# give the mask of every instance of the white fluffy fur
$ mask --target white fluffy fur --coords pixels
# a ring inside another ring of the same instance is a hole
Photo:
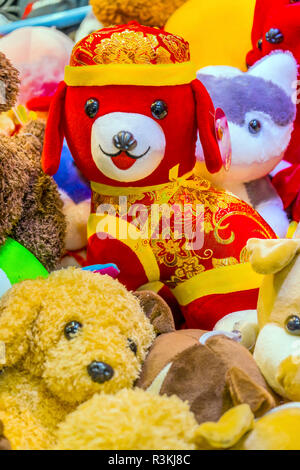
[[[92,155],[95,163],[101,172],[107,177],[120,182],[130,182],[140,180],[150,175],[158,167],[164,156],[165,152],[166,142],[164,132],[159,124],[149,117],[139,114],[131,113],[114,112],[105,115],[97,119],[94,123],[92,128],[91,145]],[[102,153],[99,144],[106,153],[116,153],[117,151],[113,144],[113,137],[121,131],[126,131],[132,133],[137,142],[137,147],[133,150],[129,152],[133,155],[142,155],[150,147],[149,152],[143,157],[135,161],[134,165],[130,168],[126,170],[122,170],[116,167],[111,158]]]
[[[245,122],[242,127],[230,121],[229,126],[232,145],[232,166],[227,172],[223,169],[215,175],[210,175],[205,167],[202,147],[198,139],[196,152],[200,165],[200,172],[218,186],[223,187],[251,204],[245,183],[255,181],[265,177],[280,163],[289,144],[293,127],[293,123],[283,126],[277,125],[269,115],[259,111],[252,110],[249,102],[249,110],[245,115]],[[246,73],[272,82],[283,89],[292,100],[295,92],[294,84],[297,79],[297,64],[291,53],[278,51],[264,58]],[[269,200],[264,199],[261,204],[254,206],[268,222],[280,237],[285,237],[289,222],[280,198],[270,194]],[[218,67],[207,67],[199,71],[200,74],[212,75],[219,77],[229,78],[244,75],[240,70],[230,67],[222,66]],[[258,119],[262,125],[262,131],[258,134],[251,134],[248,127],[249,122],[254,119]]]

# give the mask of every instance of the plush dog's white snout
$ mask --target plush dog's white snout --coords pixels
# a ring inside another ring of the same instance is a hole
[[[93,160],[100,171],[107,177],[111,179],[123,182],[131,182],[140,180],[150,175],[160,164],[165,154],[166,142],[165,136],[162,128],[156,121],[149,117],[141,114],[116,112],[107,114],[97,119],[92,126],[91,143],[91,149]]]

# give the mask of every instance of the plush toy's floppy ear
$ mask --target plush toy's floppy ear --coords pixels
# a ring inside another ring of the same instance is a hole
[[[247,244],[247,249],[250,256],[250,261],[253,268],[257,273],[266,275],[271,274],[276,274],[290,264],[294,258],[300,251],[300,239],[271,239],[267,240],[257,239],[250,239]]]
[[[192,88],[195,96],[198,128],[200,140],[202,145],[205,161],[207,168],[210,173],[215,173],[221,170],[223,163],[216,137],[215,118],[215,109],[212,101],[204,85],[198,80],[194,80],[192,83]]]
[[[175,326],[173,316],[171,310],[165,301],[157,294],[151,291],[137,291],[133,293],[139,300],[140,304],[144,311],[146,315],[152,324],[157,335],[158,334],[169,333],[175,331]]]
[[[46,281],[41,279],[35,280],[28,280],[15,285],[2,296],[0,303],[0,370],[5,367],[10,367],[15,364],[28,352],[32,326],[39,313],[41,305],[41,299],[46,288]]]
[[[42,165],[44,172],[50,175],[54,175],[58,171],[63,143],[64,137],[64,132],[62,119],[66,90],[66,84],[62,81],[59,85],[51,103],[49,113],[46,130],[42,159]]]

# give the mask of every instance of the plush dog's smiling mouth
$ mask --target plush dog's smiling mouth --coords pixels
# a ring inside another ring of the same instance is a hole
[[[106,156],[111,158],[113,163],[118,168],[122,170],[126,170],[132,167],[137,160],[147,155],[151,148],[150,145],[148,148],[145,152],[139,155],[133,155],[128,151],[121,150],[113,154],[114,153],[109,153],[104,150],[99,143],[99,147],[102,153]]]

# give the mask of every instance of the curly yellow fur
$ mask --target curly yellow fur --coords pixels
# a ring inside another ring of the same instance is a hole
[[[65,450],[71,449],[78,450],[178,450],[191,450],[196,449],[193,440],[197,424],[193,414],[190,410],[188,404],[183,402],[176,396],[169,397],[156,395],[138,389],[130,390],[125,389],[114,395],[97,394],[90,400],[80,406],[75,412],[71,413],[59,427],[56,449]]]

